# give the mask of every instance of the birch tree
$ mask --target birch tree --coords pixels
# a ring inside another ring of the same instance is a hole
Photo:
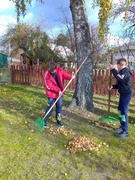
[[[36,51],[34,50],[41,48],[41,46],[43,50],[47,52],[49,52],[47,44],[49,41],[49,39],[45,32],[43,32],[42,33],[41,28],[38,24],[37,26],[33,24],[25,23],[18,23],[17,25],[13,25],[9,26],[7,32],[4,34],[2,42],[3,45],[8,44],[12,47],[11,56],[13,55],[13,56],[15,55],[21,50],[28,55],[29,51],[31,51],[31,54],[36,57]]]
[[[92,54],[91,39],[90,27],[89,25],[86,13],[86,8],[85,1],[83,0],[70,0],[70,9],[71,9],[74,26],[75,42],[76,46],[77,58],[77,67],[79,67],[85,57],[88,56],[88,58],[87,60],[78,73],[77,76],[76,86],[72,101],[70,105],[71,107],[75,107],[84,108],[88,110],[93,111],[94,108],[92,100],[93,96],[93,62],[91,52]]]

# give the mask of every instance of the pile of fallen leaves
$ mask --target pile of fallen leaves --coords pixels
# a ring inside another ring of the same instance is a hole
[[[74,135],[75,134],[71,128],[71,130],[67,130],[63,128],[57,128],[57,129],[50,127],[51,128],[47,128],[47,131],[53,134],[53,135],[60,134],[65,135],[63,136]]]
[[[71,141],[69,143],[67,149],[72,153],[80,152],[89,150],[92,151],[99,151],[100,147],[104,145],[104,146],[109,147],[106,143],[101,143],[97,145],[92,138],[89,138],[81,136],[82,137],[76,137]]]

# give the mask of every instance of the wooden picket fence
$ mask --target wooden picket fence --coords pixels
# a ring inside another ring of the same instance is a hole
[[[43,82],[43,74],[45,71],[45,69],[41,67],[24,66],[23,66],[11,66],[11,72],[12,78],[11,76],[11,81],[13,84],[17,84],[32,85],[42,86]]]
[[[22,66],[11,66],[11,76],[12,74],[11,82],[14,84],[34,85],[39,86],[43,86],[43,75],[46,70],[46,69],[40,66],[39,67],[35,67],[29,66],[30,67]],[[94,78],[94,93],[101,94],[108,94],[108,88],[110,77],[110,71],[108,70],[93,70]],[[74,79],[71,83],[68,88],[68,90],[74,90],[75,88],[75,84],[76,80]],[[134,91],[135,89],[135,72],[133,71],[132,70],[133,76],[132,81],[133,87]],[[111,78],[112,84],[115,84],[116,82],[115,78],[112,75]],[[72,73],[76,71],[73,69],[67,69],[66,71],[70,73]],[[115,94],[118,92],[115,90],[113,90],[112,93]],[[64,81],[64,85],[66,85],[67,81]]]

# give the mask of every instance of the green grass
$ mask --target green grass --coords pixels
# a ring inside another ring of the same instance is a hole
[[[0,86],[0,179],[5,180],[62,180],[131,180],[135,179],[135,107],[134,109],[135,99],[132,99],[129,111],[129,117],[130,121],[129,126],[129,130],[130,138],[126,139],[116,139],[114,135],[113,128],[119,126],[119,123],[111,124],[108,128],[96,123],[100,117],[107,114],[107,96],[95,95],[93,99],[95,108],[95,112],[91,113],[84,110],[83,111],[75,109],[70,110],[66,107],[71,100],[72,96],[72,92],[66,92],[64,99],[63,114],[63,122],[65,126],[65,130],[71,130],[75,133],[65,136],[62,134],[53,134],[44,129],[42,133],[38,131],[34,126],[34,121],[41,118],[47,104],[47,100],[43,87],[36,87],[16,85]],[[97,144],[101,143],[105,143],[109,146],[101,146],[100,150],[96,152],[94,151],[78,152],[74,154],[70,153],[67,147],[68,144],[74,137],[83,136],[92,138]],[[118,97],[114,96],[111,99],[111,115],[117,117],[117,109]],[[48,126],[56,129],[55,120],[55,112],[52,117],[48,122]]]

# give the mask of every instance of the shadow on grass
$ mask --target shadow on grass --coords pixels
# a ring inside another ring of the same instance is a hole
[[[99,105],[100,106],[104,106],[107,110],[108,108],[108,103],[95,101],[93,102]],[[110,103],[110,108],[112,108],[117,109],[118,103],[114,105],[115,104]]]
[[[105,109],[101,107],[102,108],[95,107],[94,110],[94,114],[100,117],[103,116],[108,116],[108,107],[105,103],[104,105],[106,105],[106,109]],[[69,114],[67,115],[70,115],[79,120],[81,118],[79,117],[83,118],[81,119],[85,121],[89,119],[85,118],[84,119],[85,115],[83,116],[82,117],[79,115],[75,114],[70,111],[71,112],[68,111]],[[64,100],[64,104],[63,102],[64,106],[67,106],[65,108],[69,109],[68,106],[69,105],[71,101]],[[109,112],[111,113],[109,115],[114,117],[117,118],[117,114],[113,112]],[[111,109],[112,108],[117,109],[117,107],[116,107],[112,105],[111,104],[110,111]],[[65,112],[65,110],[62,111]],[[97,121],[99,120],[98,118]],[[97,103],[99,103],[98,101]],[[94,102],[95,104],[95,101]]]
[[[79,134],[87,134],[91,133],[95,134],[96,133],[100,135],[100,137],[102,136],[102,132],[99,130],[103,129],[102,130],[107,132],[108,130],[109,134],[112,130],[111,125],[108,129],[102,126],[96,126],[95,122],[98,122],[98,119],[94,118],[93,120],[93,116],[85,118],[86,117],[82,115],[82,116],[76,114],[78,113],[71,112],[70,109],[68,110],[69,109],[65,110],[64,108],[63,113],[64,117],[65,115],[65,120],[67,120],[67,124],[68,128],[73,128],[73,130]],[[103,137],[104,139],[104,134]]]
[[[101,101],[108,101],[108,98],[105,94],[104,99],[103,96],[103,95],[100,95],[101,96],[102,96],[102,97],[97,97],[100,96],[98,95],[98,96],[94,95],[93,100],[94,102],[94,100]],[[115,103],[119,102],[117,101],[119,100],[115,100],[120,98],[116,96],[112,96],[110,100],[110,102]]]
[[[99,116],[108,116],[108,110],[107,108],[106,110],[99,108],[95,107],[94,114],[95,114]],[[111,112],[112,105],[110,109],[110,114],[109,115],[112,116],[117,117],[117,114],[113,112]]]

